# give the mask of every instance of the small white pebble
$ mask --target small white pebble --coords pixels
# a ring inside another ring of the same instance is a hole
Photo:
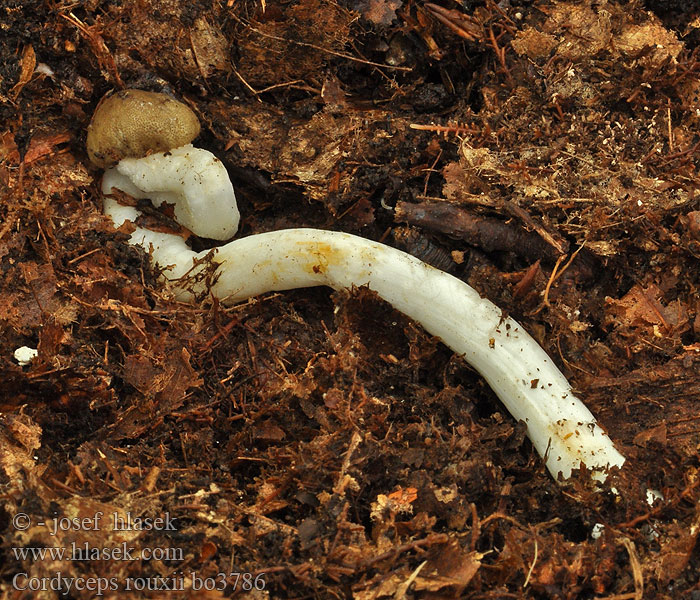
[[[651,506],[658,500],[663,500],[664,498],[663,494],[659,490],[647,489],[646,495],[647,503]]]
[[[648,542],[653,542],[659,538],[661,533],[656,529],[654,525],[647,523],[642,527],[641,531],[644,536]]]
[[[14,358],[18,362],[20,366],[25,366],[32,362],[35,357],[38,356],[38,350],[26,346],[22,346],[14,351]]]
[[[54,77],[54,71],[45,63],[38,63],[35,69],[35,73],[38,73],[43,74],[49,77]]]

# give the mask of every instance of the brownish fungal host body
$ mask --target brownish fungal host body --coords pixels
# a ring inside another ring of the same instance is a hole
[[[132,89],[128,89],[116,93],[102,100],[96,110],[91,123],[88,128],[87,141],[87,149],[90,160],[98,167],[106,168],[115,164],[124,158],[140,158],[156,152],[163,152],[186,145],[196,138],[200,130],[200,124],[194,112],[184,104],[164,94]]]

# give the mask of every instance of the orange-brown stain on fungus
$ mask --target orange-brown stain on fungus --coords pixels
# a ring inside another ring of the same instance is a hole
[[[346,253],[339,250],[330,244],[316,241],[302,241],[298,243],[300,255],[304,269],[317,275],[321,275],[325,273],[329,266],[339,265],[346,262]]]

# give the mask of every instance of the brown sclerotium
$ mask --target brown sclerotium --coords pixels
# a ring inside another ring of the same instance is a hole
[[[127,89],[115,93],[103,99],[98,106],[88,127],[87,140],[87,149],[89,158],[94,165],[103,168],[110,167],[124,158],[140,158],[156,152],[163,152],[189,144],[200,133],[200,125],[197,116],[188,106],[164,94],[134,89]]]

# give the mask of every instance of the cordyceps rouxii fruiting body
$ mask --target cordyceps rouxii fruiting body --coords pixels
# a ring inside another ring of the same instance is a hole
[[[585,405],[573,393],[568,381],[534,339],[514,320],[464,282],[392,247],[345,233],[302,228],[257,234],[230,242],[212,250],[198,253],[191,250],[181,236],[135,227],[129,242],[150,251],[152,261],[162,269],[162,276],[179,299],[189,301],[210,293],[228,305],[267,292],[322,285],[337,289],[365,285],[438,338],[472,365],[485,379],[515,419],[525,422],[528,436],[553,476],[567,478],[583,464],[595,479],[603,480],[609,467],[621,467],[625,460]],[[221,239],[233,236],[238,226],[238,212],[232,186],[222,181],[226,169],[209,152],[188,146],[137,158],[124,158],[103,177],[104,211],[118,228],[127,220],[135,223],[140,213],[136,208],[122,205],[110,195],[115,188],[157,204],[166,201],[175,205],[175,217],[197,235]]]

